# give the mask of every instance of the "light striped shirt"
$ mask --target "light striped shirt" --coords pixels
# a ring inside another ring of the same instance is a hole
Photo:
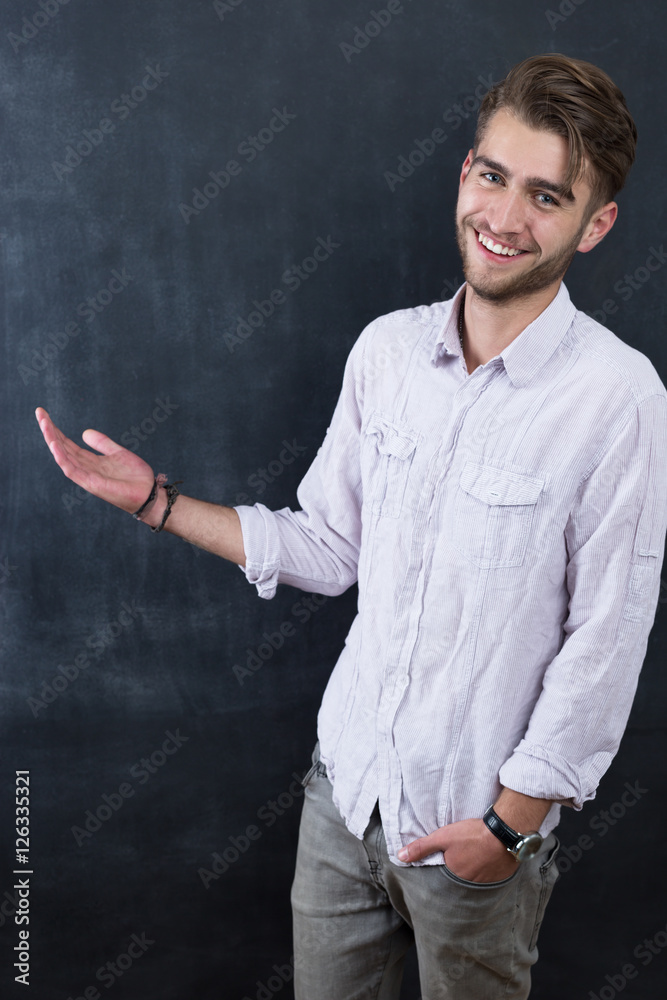
[[[481,816],[503,786],[554,802],[540,830],[545,835],[558,823],[561,802],[578,809],[591,798],[617,750],[628,719],[657,606],[667,524],[667,391],[649,359],[573,306],[563,282],[551,304],[498,355],[468,374],[459,344],[457,318],[463,284],[452,300],[391,313],[368,324],[356,341],[347,360],[341,394],[322,445],[296,493],[301,510],[239,506],[248,578],[263,599],[273,597],[279,582],[324,595],[338,595],[358,580],[358,610],[325,692],[317,721],[321,755],[333,785],[335,802],[351,833],[361,838],[377,799],[392,862],[402,845],[452,822]],[[416,864],[439,864],[439,853]]]

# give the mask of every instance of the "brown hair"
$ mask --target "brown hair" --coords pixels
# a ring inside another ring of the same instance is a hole
[[[590,63],[555,53],[530,57],[512,68],[504,80],[494,85],[486,94],[481,104],[474,143],[475,154],[493,115],[503,107],[530,127],[558,134],[569,142],[570,161],[564,182],[566,192],[570,195],[572,186],[585,169],[584,159],[591,164],[590,182],[592,191],[588,207],[588,216],[614,198],[623,185],[635,157],[637,130],[621,91],[604,71]]]

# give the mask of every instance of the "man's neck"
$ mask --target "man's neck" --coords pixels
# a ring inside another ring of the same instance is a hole
[[[520,333],[542,313],[553,300],[558,292],[561,281],[532,296],[501,303],[494,303],[477,295],[470,285],[466,285],[463,324],[464,338],[463,342],[466,365],[469,375],[479,366],[500,354]]]

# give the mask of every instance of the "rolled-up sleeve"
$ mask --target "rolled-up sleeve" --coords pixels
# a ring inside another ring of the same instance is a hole
[[[617,750],[630,713],[657,608],[667,526],[667,399],[658,393],[643,400],[624,415],[611,435],[612,441],[597,465],[581,484],[564,534],[568,557],[566,582],[570,597],[563,645],[546,670],[540,695],[533,710],[525,735],[498,773],[502,784],[524,794],[553,800],[581,809],[584,802],[594,797],[597,786]]]
[[[368,325],[354,344],[346,363],[341,392],[329,427],[315,458],[297,490],[297,499],[301,509],[294,511],[288,508],[272,511],[262,504],[235,507],[241,523],[247,565],[241,567],[248,581],[256,586],[258,595],[266,600],[274,597],[278,583],[284,583],[312,592],[331,596],[343,593],[356,581],[361,537],[361,516],[362,494],[359,448],[363,401],[364,348],[372,324]]]

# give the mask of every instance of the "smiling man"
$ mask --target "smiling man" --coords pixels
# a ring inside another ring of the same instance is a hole
[[[542,293],[539,300],[546,305],[551,300],[576,251],[588,251],[604,236],[615,220],[617,207],[613,201],[599,209],[589,183],[582,178],[569,191],[554,179],[567,171],[568,148],[560,136],[542,132],[537,143],[534,129],[517,118],[512,112],[501,108],[495,115],[479,141],[476,154],[471,150],[463,166],[457,216],[457,237],[468,284],[478,296],[491,302],[500,303]],[[468,249],[470,235],[482,247]],[[485,267],[488,263],[500,265],[495,271]],[[479,217],[478,227],[485,225],[488,229],[475,228],[475,216]],[[508,242],[496,241],[501,234]],[[465,182],[472,171],[470,183]]]
[[[452,300],[393,312],[368,324],[350,351],[338,402],[322,446],[297,492],[301,509],[272,511],[263,505],[224,507],[181,496],[137,456],[94,430],[83,432],[89,451],[67,439],[40,408],[36,417],[58,464],[72,480],[159,530],[163,528],[238,564],[262,598],[271,599],[280,583],[332,596],[359,582],[359,609],[327,687],[318,718],[318,740],[307,776],[293,895],[296,1000],[398,1000],[406,950],[416,941],[423,1000],[527,998],[540,925],[557,875],[555,830],[562,805],[581,810],[610,764],[627,722],[657,605],[667,519],[667,393],[650,360],[574,307],[562,279],[575,253],[593,250],[615,222],[617,194],[634,159],[636,131],[622,95],[606,74],[586,62],[549,54],[524,61],[485,95],[474,142],[461,171],[455,226],[466,280]]]
[[[551,303],[576,251],[588,252],[606,235],[617,217],[617,203],[610,201],[600,204],[612,190],[595,177],[590,160],[578,180],[566,182],[570,157],[568,143],[561,134],[536,129],[503,104],[491,117],[483,104],[475,149],[470,151],[463,165],[457,210],[457,239],[469,291],[465,308],[465,324],[470,330],[469,372],[506,346]],[[625,152],[630,166],[634,155],[635,128],[628,116]],[[486,101],[493,101],[493,90]]]

